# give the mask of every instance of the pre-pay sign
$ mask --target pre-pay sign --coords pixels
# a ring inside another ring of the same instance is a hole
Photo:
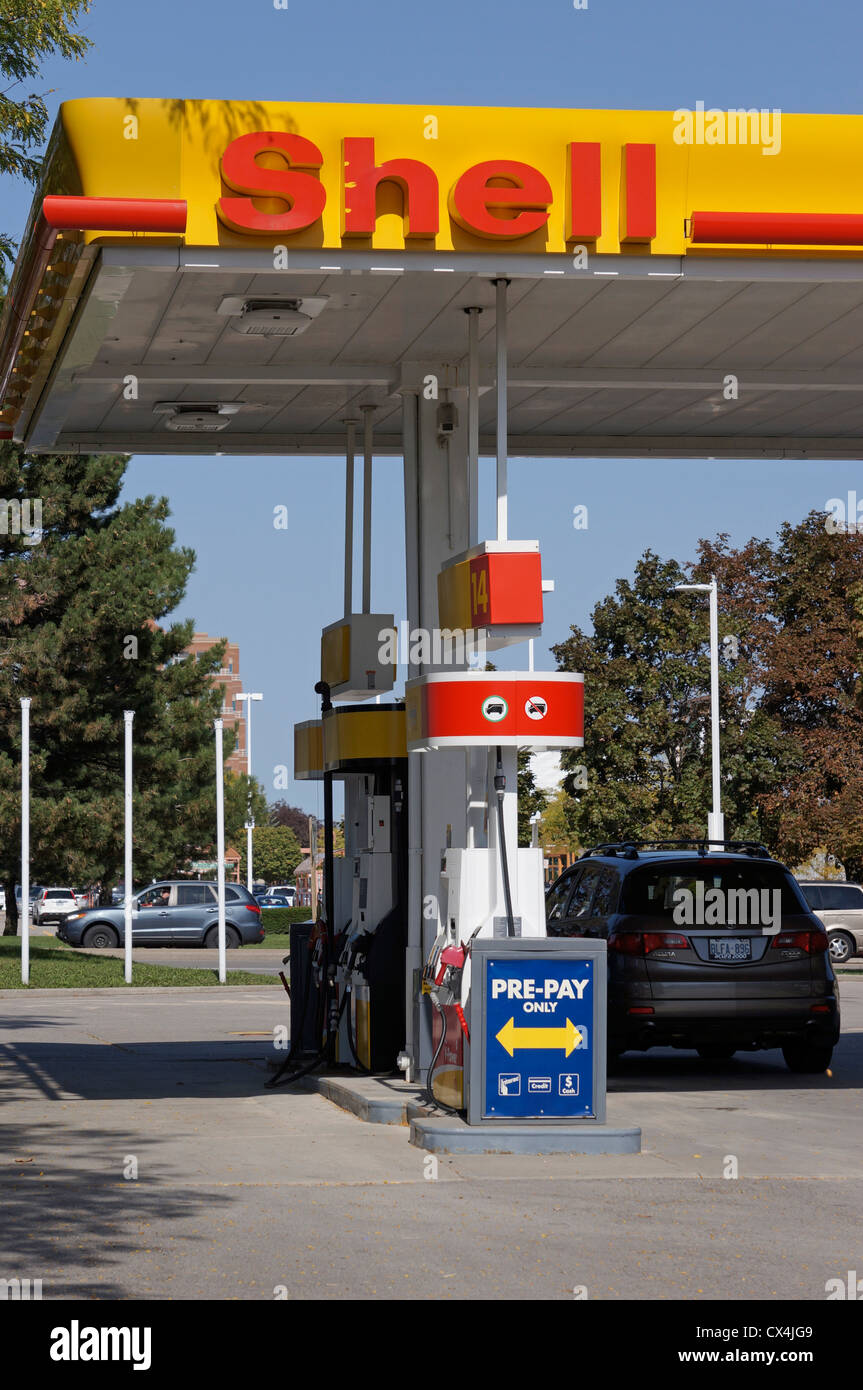
[[[485,1114],[490,1118],[583,1118],[593,1113],[593,1056],[592,1052],[594,959],[567,959],[538,955],[521,957],[486,957],[485,1018]]]

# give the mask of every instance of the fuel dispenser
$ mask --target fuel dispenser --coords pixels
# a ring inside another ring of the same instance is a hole
[[[368,1071],[392,1071],[404,1036],[404,965],[406,942],[407,764],[405,755],[346,781],[345,852],[343,876],[351,875],[351,908],[339,964],[339,988],[350,992],[338,1043],[338,1057]],[[404,709],[396,707],[395,714],[403,725]]]
[[[332,860],[333,926],[338,955],[333,965],[339,1017],[333,1060],[369,1071],[392,1071],[404,1039],[404,966],[407,912],[407,763],[404,704],[338,705],[325,712],[322,719],[295,726],[295,775],[301,780],[321,780],[327,772],[345,785],[345,853]],[[320,1007],[311,1008],[312,1015],[320,1017]]]
[[[432,1059],[426,1082],[432,1099],[445,1109],[462,1110],[466,1102],[465,1081],[470,1042],[472,952],[479,940],[540,941],[546,937],[542,849],[517,847],[517,749],[566,748],[583,746],[583,677],[576,673],[516,671],[433,673],[408,683],[406,689],[408,750],[432,753],[442,747],[464,747],[468,769],[473,769],[466,790],[469,805],[467,847],[442,849],[439,902],[440,928],[427,958],[421,989],[432,1005]]]

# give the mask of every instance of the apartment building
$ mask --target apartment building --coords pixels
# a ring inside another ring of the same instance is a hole
[[[236,748],[225,763],[226,770],[235,773],[246,774],[246,729],[242,702],[237,698],[242,689],[242,680],[240,674],[239,644],[228,642],[225,649],[222,668],[212,676],[213,684],[224,686],[224,695],[221,713],[226,728],[235,728],[237,740]],[[195,660],[221,640],[204,633],[195,633],[186,651]]]

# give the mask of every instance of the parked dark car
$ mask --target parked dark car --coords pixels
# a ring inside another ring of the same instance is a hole
[[[608,944],[608,1054],[665,1046],[693,1049],[709,1061],[730,1058],[736,1051],[781,1048],[788,1067],[794,1072],[816,1074],[827,1070],[840,1030],[838,987],[829,956],[827,932],[808,905],[791,873],[761,845],[728,841],[724,850],[708,853],[706,846],[646,845],[634,842],[600,846],[586,853],[550,886],[545,899],[548,935],[604,937]]]
[[[216,883],[186,881],[164,881],[151,885],[133,898],[132,940],[134,946],[204,946],[218,949],[218,904]],[[74,913],[58,926],[57,937],[73,946],[108,948],[123,945],[125,938],[124,905],[94,908]],[[260,908],[245,887],[231,883],[225,887],[226,945],[232,948],[264,940]]]

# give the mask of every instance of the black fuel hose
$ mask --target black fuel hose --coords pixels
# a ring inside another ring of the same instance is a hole
[[[290,1063],[290,1055],[285,1061],[277,1074],[263,1085],[268,1089],[272,1089],[277,1086],[291,1084],[312,1071],[328,1058],[330,1039],[327,1037],[316,1055],[305,1065],[288,1076],[283,1075]],[[340,1005],[336,1021],[336,1032],[350,993],[346,990]]]

